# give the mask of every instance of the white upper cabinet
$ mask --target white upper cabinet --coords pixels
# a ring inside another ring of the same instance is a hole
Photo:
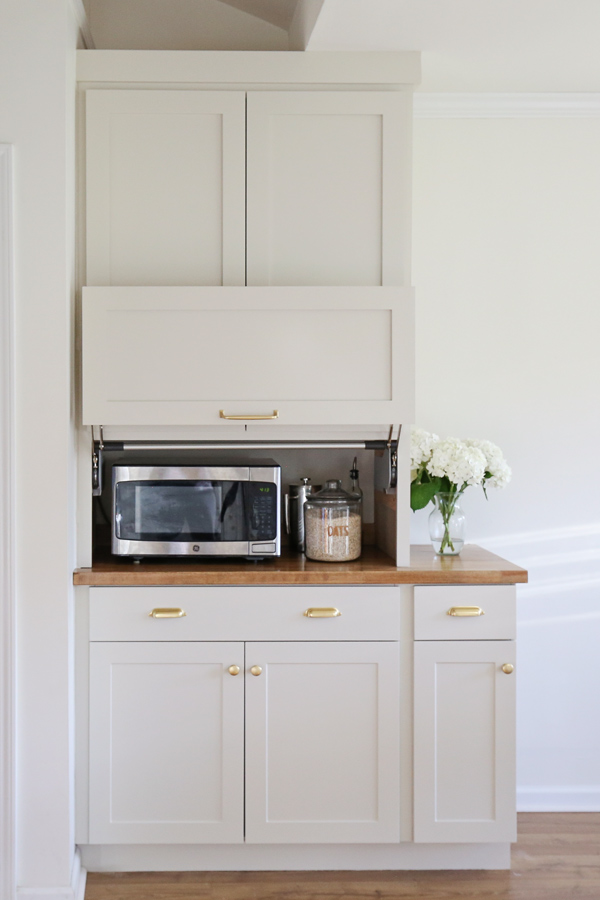
[[[87,90],[86,95],[86,252],[87,285],[243,285],[245,281],[245,92],[156,90]]]
[[[303,58],[299,74],[296,55],[255,55],[242,59],[244,72],[261,63],[262,78],[241,78],[239,68],[212,81],[218,89],[177,69],[167,79],[162,56],[148,56],[145,70],[138,56],[123,57],[128,75],[120,88],[117,75],[86,83],[86,268],[83,307],[83,423],[131,426],[219,426],[224,434],[263,417],[285,426],[385,426],[413,419],[413,302],[410,287],[410,196],[411,88],[400,80],[390,83],[385,63],[373,59],[370,80],[361,85],[345,57]],[[190,54],[180,61],[211,68],[206,57]],[[398,60],[392,67],[399,79],[415,72]],[[377,73],[388,90],[370,89]],[[357,53],[355,63],[360,74],[363,61]],[[280,72],[282,89],[272,79]]]
[[[410,93],[405,91],[250,91],[247,95],[247,136],[245,91],[87,90],[86,95],[86,284],[91,285],[337,285],[370,286],[410,284]]]
[[[404,92],[269,92],[248,92],[247,161],[247,284],[254,285],[409,285],[409,209],[410,95]]]
[[[225,417],[252,422],[262,418],[285,425],[378,424],[395,421],[410,421],[413,413],[413,300],[410,288],[306,287],[228,288],[90,287],[83,291],[83,424],[124,425],[232,425]]]

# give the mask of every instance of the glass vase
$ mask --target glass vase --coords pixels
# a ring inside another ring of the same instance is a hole
[[[455,555],[459,554],[465,542],[466,530],[466,518],[460,505],[461,494],[440,492],[433,497],[434,508],[429,517],[429,532],[433,547],[436,553],[440,555]]]

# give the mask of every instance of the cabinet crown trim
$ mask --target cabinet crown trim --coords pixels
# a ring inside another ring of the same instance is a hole
[[[420,54],[416,52],[364,52],[222,51],[150,51],[80,50],[77,54],[77,81],[82,82],[188,83],[251,84],[271,84],[300,83],[304,85],[319,84],[412,85],[420,81]]]

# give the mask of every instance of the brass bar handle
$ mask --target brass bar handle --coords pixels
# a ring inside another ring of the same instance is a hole
[[[279,411],[275,409],[271,415],[226,415],[222,408],[219,412],[220,418],[228,420],[244,420],[248,421],[269,420],[277,419],[279,416]]]
[[[303,616],[311,618],[322,618],[337,617],[341,616],[341,612],[336,608],[328,607],[330,608],[309,608],[304,611]]]
[[[458,617],[471,617],[484,615],[484,611],[480,607],[474,606],[459,606],[450,608],[447,612],[447,615]]]
[[[157,619],[170,618],[180,618],[186,616],[186,614],[184,610],[180,608],[155,608],[149,613],[149,617]]]

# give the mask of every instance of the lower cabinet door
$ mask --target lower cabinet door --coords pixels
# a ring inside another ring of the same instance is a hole
[[[244,643],[160,642],[92,642],[90,650],[90,843],[231,843],[243,841],[243,799]],[[237,664],[240,673],[233,677],[227,669]]]
[[[394,642],[335,642],[289,642],[250,643],[246,644],[246,842],[254,843],[399,842],[400,797],[399,792],[399,644]]]
[[[467,641],[419,641],[415,643],[414,730],[414,841],[419,842],[503,842],[516,840],[515,773],[515,675],[509,668],[515,664],[515,644],[511,641]]]

